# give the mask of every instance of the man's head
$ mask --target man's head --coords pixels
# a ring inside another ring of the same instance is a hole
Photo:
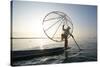
[[[68,25],[68,28],[66,29],[71,29]]]

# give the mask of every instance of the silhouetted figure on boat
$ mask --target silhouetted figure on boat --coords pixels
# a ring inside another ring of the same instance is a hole
[[[62,34],[61,35],[61,40],[65,40],[64,48],[67,49],[68,49],[68,37],[69,35],[73,37],[74,36],[70,33],[70,29],[71,29],[69,26],[65,29],[63,24],[62,30],[65,32]]]

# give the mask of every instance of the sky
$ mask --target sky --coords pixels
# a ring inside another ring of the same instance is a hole
[[[32,2],[16,1],[14,1],[13,4],[13,33],[14,37],[24,37],[24,35],[28,37],[35,36],[39,36],[42,31],[41,28],[42,30],[42,22],[45,15],[50,12],[55,11],[60,11],[66,13],[71,18],[73,22],[72,22],[74,26],[74,32],[76,29],[76,31],[80,33],[78,34],[85,36],[92,35],[96,36],[96,30],[97,22],[97,18],[96,11],[97,13],[97,8],[96,6],[82,5],[65,4],[50,3]]]
[[[13,1],[12,12],[13,10],[12,14],[13,18],[12,19],[12,37],[46,37],[43,31],[43,27],[42,25],[43,19],[47,13],[48,14],[50,12],[54,11],[58,11],[66,13],[71,19],[74,26],[73,32],[73,36],[74,35],[76,39],[81,39],[79,40],[90,38],[96,38],[97,36],[97,6],[87,5],[81,5],[69,4],[53,3],[36,2],[26,1]]]

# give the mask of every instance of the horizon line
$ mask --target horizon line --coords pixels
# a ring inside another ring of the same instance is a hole
[[[48,37],[11,37],[11,39],[48,39]],[[57,37],[55,38],[59,38],[61,37]]]

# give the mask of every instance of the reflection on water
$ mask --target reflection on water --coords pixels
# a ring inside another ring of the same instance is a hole
[[[63,47],[63,45],[64,47],[63,42],[57,43],[59,42],[54,42],[48,39],[12,39],[12,44],[13,48],[11,49],[16,50],[31,50],[42,49],[46,49],[58,47]]]
[[[43,49],[48,49],[58,47],[64,47],[64,42],[55,42],[49,39],[12,39],[12,47],[13,45],[12,50],[30,50]],[[87,39],[79,41],[80,40],[76,40],[80,47],[86,49],[96,49],[97,47],[97,43],[96,38],[90,38],[92,39]],[[77,45],[76,47],[74,40],[73,42],[72,39],[69,39],[69,44],[68,42],[69,46],[70,47],[71,47],[75,49],[77,49]],[[70,40],[71,40],[71,41],[70,42]]]

